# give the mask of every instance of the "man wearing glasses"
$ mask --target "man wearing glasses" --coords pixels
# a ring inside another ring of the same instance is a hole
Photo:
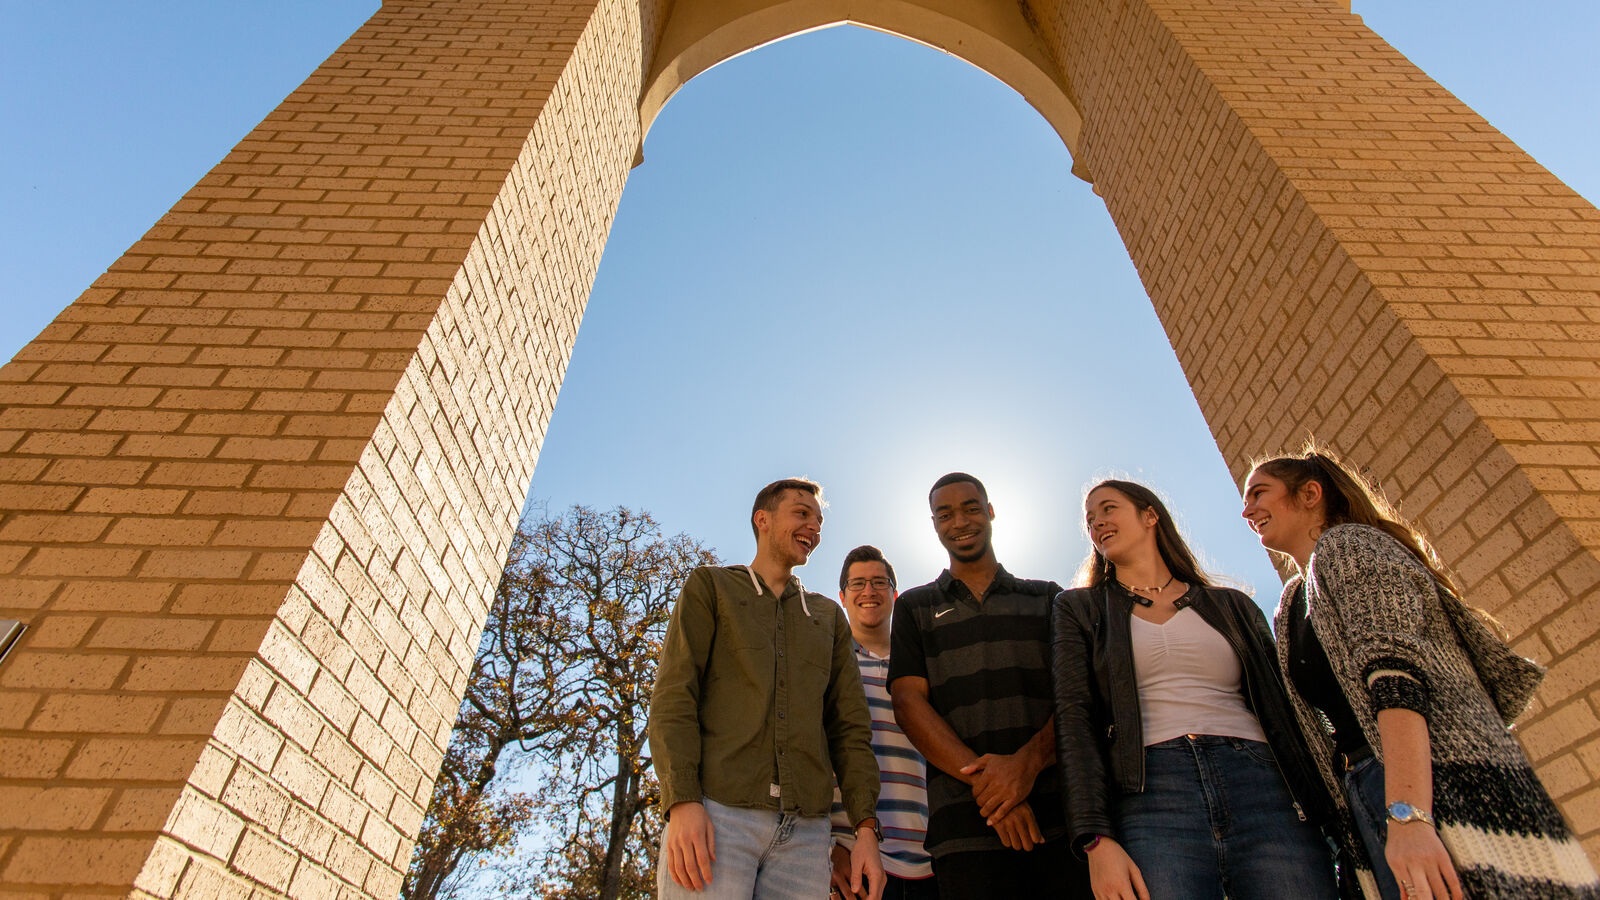
[[[840,574],[840,601],[849,618],[855,655],[872,720],[872,744],[881,778],[877,812],[884,837],[879,850],[888,879],[882,900],[935,900],[938,896],[930,858],[923,846],[927,824],[926,764],[896,723],[887,686],[890,646],[890,622],[897,594],[894,569],[875,546],[863,545],[847,553]],[[836,800],[833,809],[833,897],[857,900],[850,888],[850,855],[855,835],[843,804]]]

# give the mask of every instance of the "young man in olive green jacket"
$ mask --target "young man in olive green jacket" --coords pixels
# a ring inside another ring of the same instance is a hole
[[[853,653],[849,623],[841,608],[824,596],[806,591],[791,571],[805,563],[821,538],[821,486],[801,478],[772,482],[757,495],[750,517],[758,548],[750,566],[700,567],[690,575],[669,621],[652,701],[649,740],[667,817],[656,878],[660,898],[818,898],[829,886],[830,807],[835,776],[858,836],[852,856],[853,888],[876,900],[884,884],[877,837],[878,768],[870,744],[870,718]]]

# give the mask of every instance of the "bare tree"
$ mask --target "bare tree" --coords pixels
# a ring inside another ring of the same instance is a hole
[[[549,650],[562,644],[565,619],[553,611],[554,600],[545,573],[532,552],[532,531],[522,526],[514,536],[508,561],[489,611],[457,722],[434,790],[402,892],[406,900],[429,900],[454,896],[468,872],[462,865],[470,858],[511,851],[523,826],[536,815],[535,797],[502,789],[496,783],[504,752],[513,745],[520,751],[552,750],[560,740],[561,722],[546,702],[556,682],[560,659]]]
[[[612,899],[650,896],[660,828],[659,795],[645,750],[645,723],[662,639],[672,603],[693,567],[716,563],[714,555],[685,534],[665,537],[651,515],[620,507],[603,513],[578,505],[561,514],[523,522],[489,618],[452,742],[402,896],[416,900],[453,896],[466,859],[509,853],[536,814],[556,837],[539,878],[530,878],[525,867],[501,866],[504,893]],[[511,759],[536,761],[540,778],[535,797],[496,789],[502,754],[515,746]]]
[[[716,563],[715,555],[685,534],[664,538],[651,516],[619,508],[604,514],[576,506],[562,519],[547,519],[537,525],[535,544],[546,552],[547,571],[567,621],[562,713],[577,724],[551,762],[542,797],[547,820],[566,836],[549,854],[544,890],[546,896],[560,896],[569,888],[591,885],[599,889],[581,895],[609,900],[636,894],[641,869],[648,883],[659,838],[658,792],[645,750],[645,728],[661,645],[672,604],[694,567]]]

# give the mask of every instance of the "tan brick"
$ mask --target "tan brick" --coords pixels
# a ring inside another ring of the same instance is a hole
[[[0,829],[46,831],[84,831],[92,828],[112,797],[111,789],[105,788],[54,787],[32,787],[0,785]]]
[[[21,730],[42,702],[44,695],[39,692],[13,690],[0,692],[0,729],[13,730]]]
[[[135,434],[126,438],[116,451],[119,456],[149,458],[202,459],[215,453],[220,439],[201,436]]]
[[[105,618],[88,642],[88,646],[98,649],[163,650],[171,651],[197,650],[204,646],[213,626],[211,621],[204,619],[187,619],[168,616],[154,623],[149,618],[111,617]]]
[[[177,738],[122,737],[92,739],[84,742],[66,770],[66,778],[110,782],[121,780],[142,781],[172,781],[183,778],[191,771],[203,744],[201,740]]]
[[[264,715],[274,728],[304,749],[314,748],[318,737],[326,725],[317,710],[296,693],[290,690],[280,688],[274,691],[263,710]]]
[[[133,692],[179,693],[198,684],[211,685],[214,689],[231,688],[238,683],[247,663],[246,658],[224,656],[202,657],[186,655],[182,656],[143,656],[135,658],[120,689]]]
[[[184,513],[190,515],[256,516],[266,518],[278,517],[284,515],[292,498],[287,493],[245,493],[233,491],[196,491],[190,496],[183,509]],[[218,544],[238,541],[237,532],[226,527],[217,540]]]
[[[317,900],[323,898],[336,896],[338,888],[338,881],[332,874],[316,866],[309,865],[302,861],[295,869],[292,881],[287,892],[288,896],[297,900]]]
[[[146,860],[134,883],[139,892],[132,895],[142,900],[147,897],[166,898],[175,896],[181,877],[189,859],[189,851],[169,838],[162,836],[157,839],[150,855]]]
[[[59,776],[74,746],[74,741],[65,739],[41,739],[37,737],[9,737],[0,735],[0,779],[52,779]]]
[[[146,554],[139,572],[140,578],[157,579],[198,580],[216,580],[240,577],[252,559],[252,553],[242,550],[182,549],[164,550],[151,550]]]
[[[73,576],[91,575],[103,578],[114,578],[130,574],[141,558],[143,551],[132,549],[114,549],[102,547],[68,547],[46,546],[38,549],[28,561],[24,573],[32,577]]]
[[[223,804],[250,822],[273,831],[280,828],[291,802],[288,793],[270,778],[247,764],[235,768],[231,777],[220,798]]]
[[[372,864],[371,856],[353,839],[344,834],[335,834],[326,862],[330,870],[343,880],[358,885],[363,884]]]
[[[141,868],[150,849],[151,841],[147,838],[120,839],[104,837],[64,838],[40,836],[22,836],[0,873],[0,883],[18,886],[59,884],[64,873],[76,884],[90,886],[111,886],[130,884]]]
[[[165,829],[166,833],[216,859],[227,860],[244,832],[244,824],[223,804],[190,791],[183,794],[174,808],[171,819]]]
[[[261,649],[261,657],[277,674],[299,690],[308,691],[318,670],[317,659],[309,653],[296,637],[280,627],[276,626],[269,631]]]
[[[29,723],[30,730],[43,733],[57,732],[142,734],[150,732],[164,710],[166,701],[162,698],[129,696],[118,694],[58,694],[48,697]]]
[[[78,690],[103,690],[111,688],[128,663],[127,657],[113,654],[74,654],[30,650],[30,652],[17,652],[0,670],[0,688],[33,688],[51,691]]]
[[[185,696],[169,700],[165,711],[155,731],[159,735],[172,736],[208,737],[213,733],[227,702],[220,694],[211,696]],[[203,685],[197,681],[188,685],[190,692]],[[215,689],[221,689],[221,684],[211,686]]]
[[[17,484],[0,485],[0,503],[7,509],[53,509],[59,511],[69,508],[83,492],[83,488],[66,485],[62,487],[47,487],[43,485]]]
[[[404,872],[394,866],[374,865],[370,871],[365,886],[367,891],[374,896],[390,896],[400,891],[404,878]]]
[[[218,745],[215,741],[203,748],[200,758],[189,780],[188,787],[212,799],[219,797],[233,769],[238,763],[236,756]]]
[[[183,789],[175,787],[156,788],[124,788],[111,807],[103,826],[106,832],[154,832],[164,827],[168,816],[181,795]]]
[[[115,514],[168,514],[178,511],[187,493],[182,490],[143,488],[92,488],[86,492],[75,508],[81,512]]]
[[[169,601],[175,586],[171,582],[153,581],[117,581],[115,590],[109,589],[108,582],[97,580],[67,581],[63,586],[53,607],[57,610],[68,612],[112,611],[121,613],[154,612],[162,610]]]
[[[239,463],[197,462],[169,462],[156,463],[145,482],[152,485],[173,485],[186,487],[241,487],[247,480],[250,470],[250,465]],[[241,500],[249,499],[236,491],[217,493]],[[206,496],[200,492],[196,492],[193,497]],[[194,514],[193,510],[184,511]]]
[[[282,604],[285,591],[280,584],[218,584],[188,583],[180,589],[170,608],[170,612],[176,615],[210,615],[269,616]]]
[[[274,761],[284,744],[284,738],[260,718],[236,702],[228,706],[224,711],[217,726],[216,739],[222,747],[236,754],[260,769],[270,771]]]
[[[1590,833],[1600,831],[1600,788],[1591,788],[1565,801],[1563,809],[1570,819],[1574,830],[1580,833]]]

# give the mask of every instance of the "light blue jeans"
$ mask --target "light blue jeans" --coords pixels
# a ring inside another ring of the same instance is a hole
[[[1204,735],[1178,738],[1145,748],[1145,791],[1120,796],[1117,815],[1125,850],[1140,869],[1152,900],[1280,900],[1336,900],[1337,888],[1331,851],[1316,828],[1299,818],[1268,744],[1238,738]]]
[[[713,828],[715,848],[711,883],[697,892],[674,883],[664,859],[657,866],[658,900],[751,900],[820,900],[828,895],[830,884],[830,859],[831,830],[828,816],[804,817],[767,810],[729,807],[707,798],[703,802]]]

